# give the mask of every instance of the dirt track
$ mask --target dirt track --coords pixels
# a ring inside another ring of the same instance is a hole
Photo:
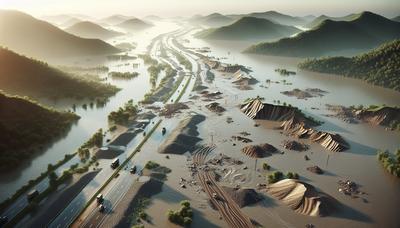
[[[197,170],[197,177],[203,189],[209,196],[210,200],[220,213],[229,226],[235,228],[246,228],[253,227],[252,223],[249,217],[242,212],[239,207],[231,198],[218,184],[215,180],[214,173],[200,166],[206,165],[204,164],[208,154],[215,148],[213,147],[204,147],[196,151],[193,157],[193,163]]]

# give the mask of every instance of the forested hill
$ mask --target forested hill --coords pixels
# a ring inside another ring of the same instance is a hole
[[[300,68],[312,71],[342,75],[348,77],[357,78],[372,84],[400,91],[400,40],[396,40],[385,44],[374,50],[367,53],[350,58],[342,57],[335,57],[307,60],[299,64]]]
[[[102,98],[114,95],[118,90],[116,87],[98,82],[85,79],[73,76],[55,68],[49,66],[47,63],[25,57],[5,48],[0,47],[0,90],[3,90],[8,93],[18,95],[39,98],[43,97],[56,99],[61,98]]]
[[[59,112],[39,105],[23,98],[7,96],[0,92],[0,130],[1,134],[0,147],[0,171],[10,170],[35,152],[55,139],[63,135],[79,117],[72,113],[63,112]]]

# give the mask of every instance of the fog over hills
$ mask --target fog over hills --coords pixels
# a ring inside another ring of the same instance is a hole
[[[204,30],[198,33],[197,32],[197,37],[205,39],[235,40],[259,40],[276,39],[290,36],[301,31],[293,26],[289,26],[277,24],[266,19],[257,18],[253,17],[244,17],[230,25],[217,28]]]
[[[118,32],[104,28],[101,26],[92,22],[86,21],[82,22],[79,22],[65,29],[65,31],[66,31],[77,36],[79,36],[85,38],[91,38],[108,39],[117,36],[123,35],[123,33]]]
[[[369,12],[364,12],[355,19],[351,21],[339,21],[325,20],[318,26],[311,30],[301,33],[294,37],[288,38],[284,38],[275,42],[267,42],[251,46],[244,52],[270,55],[303,57],[312,56],[319,56],[331,54],[339,51],[350,50],[355,50],[364,51],[375,47],[383,43],[400,37],[400,23],[388,19],[379,15]]]
[[[26,55],[43,59],[58,57],[66,57],[83,56],[109,54],[119,52],[120,50],[101,40],[97,39],[85,39],[68,33],[44,21],[39,20],[27,14],[18,11],[0,10],[0,45],[7,47],[19,53]]]

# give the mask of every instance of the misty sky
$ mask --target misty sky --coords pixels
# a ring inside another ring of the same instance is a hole
[[[400,15],[400,0],[294,0],[0,0],[0,8],[5,9],[17,9],[38,16],[51,15],[63,13],[76,13],[99,17],[107,16],[115,13],[130,15],[139,17],[149,15],[155,15],[167,17],[172,16],[190,16],[196,14],[207,14],[215,12],[226,13],[241,13],[266,11],[271,10],[276,10],[283,13],[302,16],[310,14],[318,15],[325,14],[335,16],[345,15],[350,13],[368,10],[384,15],[388,17],[392,17]]]

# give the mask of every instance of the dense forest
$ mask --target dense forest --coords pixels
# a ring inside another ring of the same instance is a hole
[[[299,64],[299,68],[324,73],[339,74],[348,77],[357,78],[372,84],[400,91],[400,40],[394,40],[396,41],[389,42],[370,52],[350,58],[342,57],[334,57],[318,59],[310,59]]]
[[[65,112],[59,112],[42,106],[24,98],[7,96],[7,95],[0,93],[0,127],[1,137],[0,144],[0,170],[3,171],[11,169],[25,160],[36,151],[39,150],[55,139],[63,135],[79,117],[73,113]]]
[[[43,97],[56,99],[61,98],[89,98],[93,99],[98,98],[105,98],[113,95],[119,90],[114,86],[102,83],[73,75],[52,67],[47,64],[47,63],[25,57],[5,48],[0,48],[0,81],[1,89],[8,93],[13,94],[38,98]]]

